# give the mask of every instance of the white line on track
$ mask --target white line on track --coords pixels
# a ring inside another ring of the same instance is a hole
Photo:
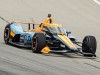
[[[100,1],[96,0],[92,0],[94,1],[99,5],[100,5]]]

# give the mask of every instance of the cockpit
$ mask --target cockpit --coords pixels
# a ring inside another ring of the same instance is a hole
[[[43,26],[43,31],[47,31],[53,34],[66,34],[66,30],[63,28],[59,26]]]

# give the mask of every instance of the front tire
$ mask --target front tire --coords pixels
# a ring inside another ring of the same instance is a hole
[[[85,53],[91,53],[91,55],[85,55],[84,53],[84,56],[91,56],[95,55],[97,45],[96,38],[93,36],[87,36],[83,39],[82,48],[82,52]]]
[[[45,46],[46,48],[46,38],[44,34],[42,33],[36,33],[33,38],[32,41],[32,51],[35,53],[41,53],[41,51]]]

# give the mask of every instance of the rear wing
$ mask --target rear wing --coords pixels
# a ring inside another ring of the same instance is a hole
[[[33,25],[33,30],[35,27],[35,25],[40,25],[40,26],[44,24],[44,25],[53,23],[53,21],[51,17],[51,14],[48,14],[48,18],[42,23],[40,24],[36,24],[33,22],[25,22],[17,21],[11,22],[11,23],[2,17],[0,15],[0,19],[1,19],[7,23],[11,24],[15,23],[24,24],[28,24],[28,30],[30,30],[30,25]]]
[[[23,22],[19,21],[15,21],[12,23],[16,23],[19,24],[17,23],[22,24],[28,24],[28,29],[29,31],[32,24],[33,26],[33,30],[35,27],[35,25],[39,25],[41,24],[36,24],[33,22]]]
[[[16,23],[23,24],[28,24],[28,30],[30,30],[30,25],[33,25],[33,30],[35,27],[35,25],[42,25],[40,24],[36,24],[33,22],[24,22],[18,21],[10,22],[5,19],[4,18],[0,16],[0,20],[1,19],[7,23],[10,24]]]

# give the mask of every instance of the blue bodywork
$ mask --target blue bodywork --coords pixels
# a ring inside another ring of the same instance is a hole
[[[33,36],[34,36],[35,32],[27,32],[23,30],[21,25],[19,24],[11,24],[10,26],[10,30],[15,34],[15,38],[17,35],[20,35],[19,40],[20,43],[23,43],[23,46],[27,46],[26,45],[28,46],[31,45]],[[13,36],[13,38],[14,38],[14,37]]]
[[[16,23],[10,25],[10,31],[12,31],[13,32],[15,36],[10,39],[10,42],[16,45],[26,47],[31,47],[32,41],[34,40],[32,40],[35,34],[36,33],[38,32],[33,32],[25,31],[23,30],[21,25],[19,24],[14,24]],[[61,42],[59,43],[63,43],[59,45],[63,45],[61,46],[65,45],[66,46],[65,49],[70,50],[72,49],[70,48],[66,45],[64,41],[62,41],[62,39],[55,35],[52,36],[57,40]],[[72,39],[74,40],[72,42],[76,41],[76,38],[70,34],[67,35],[67,32],[66,35],[67,36],[69,37],[67,38]],[[47,39],[48,38],[51,39],[51,37],[47,35],[45,35]],[[52,41],[51,44],[56,42]],[[73,49],[71,50],[75,50],[77,49]],[[17,42],[16,40],[17,38]]]
[[[21,26],[22,25],[17,24],[14,24],[10,25],[11,32],[12,31],[16,34],[20,34],[25,32],[23,30]]]

